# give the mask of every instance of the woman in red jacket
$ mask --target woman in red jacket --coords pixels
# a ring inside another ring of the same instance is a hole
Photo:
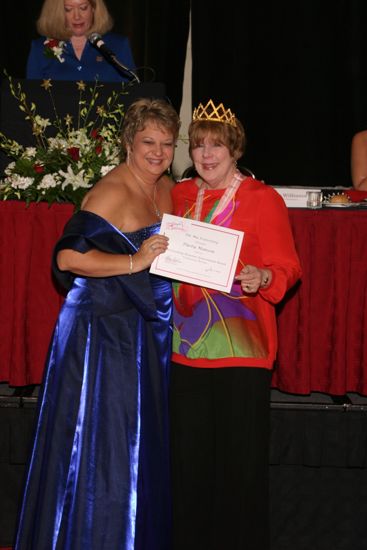
[[[229,294],[181,282],[174,283],[174,327],[171,390],[171,424],[174,512],[174,549],[207,550],[268,550],[268,468],[270,393],[271,372],[277,349],[275,306],[302,274],[292,235],[286,206],[280,195],[264,183],[242,174],[235,165],[244,152],[245,135],[242,124],[222,103],[217,108],[211,100],[205,107],[201,103],[195,111],[189,130],[190,154],[199,176],[178,183],[173,190],[174,214],[243,231],[244,237],[233,286]]]

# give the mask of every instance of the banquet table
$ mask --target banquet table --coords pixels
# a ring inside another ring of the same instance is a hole
[[[279,346],[277,363],[273,378],[273,387],[286,392],[298,394],[308,394],[315,391],[336,395],[343,395],[348,392],[355,392],[367,396],[367,209],[349,208],[325,208],[318,210],[288,209],[296,246],[301,262],[303,273],[301,282],[291,290],[278,308],[278,326]]]
[[[367,209],[345,209],[341,208],[312,210],[296,208],[288,210],[297,249],[303,269],[302,279],[286,296],[277,309],[279,344],[278,356],[272,381],[273,387],[285,392],[304,395],[316,391],[337,395],[354,392],[367,396],[367,280]],[[57,315],[64,297],[53,281],[50,267],[53,247],[74,209],[72,204],[31,204],[28,208],[22,201],[0,201],[0,301],[1,305],[0,324],[0,380],[16,386],[40,383],[49,342]]]

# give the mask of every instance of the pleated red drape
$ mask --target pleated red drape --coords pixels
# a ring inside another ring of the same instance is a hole
[[[273,379],[273,387],[285,392],[300,394],[308,394],[314,391],[338,395],[353,391],[367,396],[367,210],[350,210],[339,208],[314,211],[303,209],[289,209],[289,214],[303,270],[302,281],[292,289],[278,309],[279,352]],[[40,383],[50,338],[63,298],[54,285],[51,274],[51,258],[53,248],[73,210],[73,205],[67,204],[31,204],[28,209],[22,201],[0,202],[0,380],[15,386]]]
[[[302,283],[292,291],[279,309],[278,322],[279,344],[278,365],[273,377],[273,386],[285,392],[307,394],[313,391],[339,395],[351,392],[367,395],[367,210],[347,210],[338,208],[314,211],[305,209],[290,209],[289,213],[296,244],[303,270]]]
[[[54,285],[51,274],[51,260],[53,248],[74,208],[71,204],[55,204],[50,207],[45,203],[32,204],[27,208],[23,201],[0,201],[0,376],[0,381],[7,381],[10,385],[19,386],[40,383],[49,341],[57,315],[63,299]]]

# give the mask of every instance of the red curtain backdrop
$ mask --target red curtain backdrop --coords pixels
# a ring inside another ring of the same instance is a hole
[[[273,377],[273,386],[285,392],[305,394],[315,391],[338,395],[353,392],[367,395],[367,210],[351,210],[337,208],[317,210],[290,209],[289,213],[296,244],[303,270],[303,276],[300,285],[292,291],[279,309],[278,322],[279,342],[278,365]]]
[[[367,210],[352,210],[336,208],[319,210],[289,209],[289,214],[303,270],[303,279],[287,296],[278,311],[279,343],[278,361],[273,378],[273,387],[285,392],[300,394],[308,394],[314,391],[338,395],[353,391],[367,396],[367,267]],[[63,299],[53,284],[50,267],[53,248],[73,210],[73,205],[31,204],[28,209],[23,202],[0,202],[0,380],[15,386],[40,383],[50,338]]]
[[[28,209],[23,201],[0,201],[0,380],[16,386],[40,383],[49,341],[58,312],[62,302],[62,297],[57,291],[51,278],[51,260],[53,248],[74,208],[72,204],[54,205],[50,207],[45,203],[31,203]]]

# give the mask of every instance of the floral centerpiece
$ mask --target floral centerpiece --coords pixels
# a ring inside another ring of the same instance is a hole
[[[0,181],[0,200],[23,200],[27,203],[45,201],[50,204],[54,202],[72,202],[78,207],[87,190],[120,162],[120,132],[124,114],[122,96],[125,92],[122,87],[120,92],[113,92],[103,104],[98,104],[100,84],[96,83],[90,88],[82,81],[76,83],[79,92],[77,121],[69,113],[61,119],[57,112],[52,94],[52,81],[43,80],[42,86],[52,102],[55,119],[52,121],[39,115],[35,103],[29,103],[20,83],[15,84],[8,75],[10,89],[26,119],[30,123],[35,142],[35,146],[24,146],[0,133],[0,148],[11,161],[5,168],[3,177]]]

